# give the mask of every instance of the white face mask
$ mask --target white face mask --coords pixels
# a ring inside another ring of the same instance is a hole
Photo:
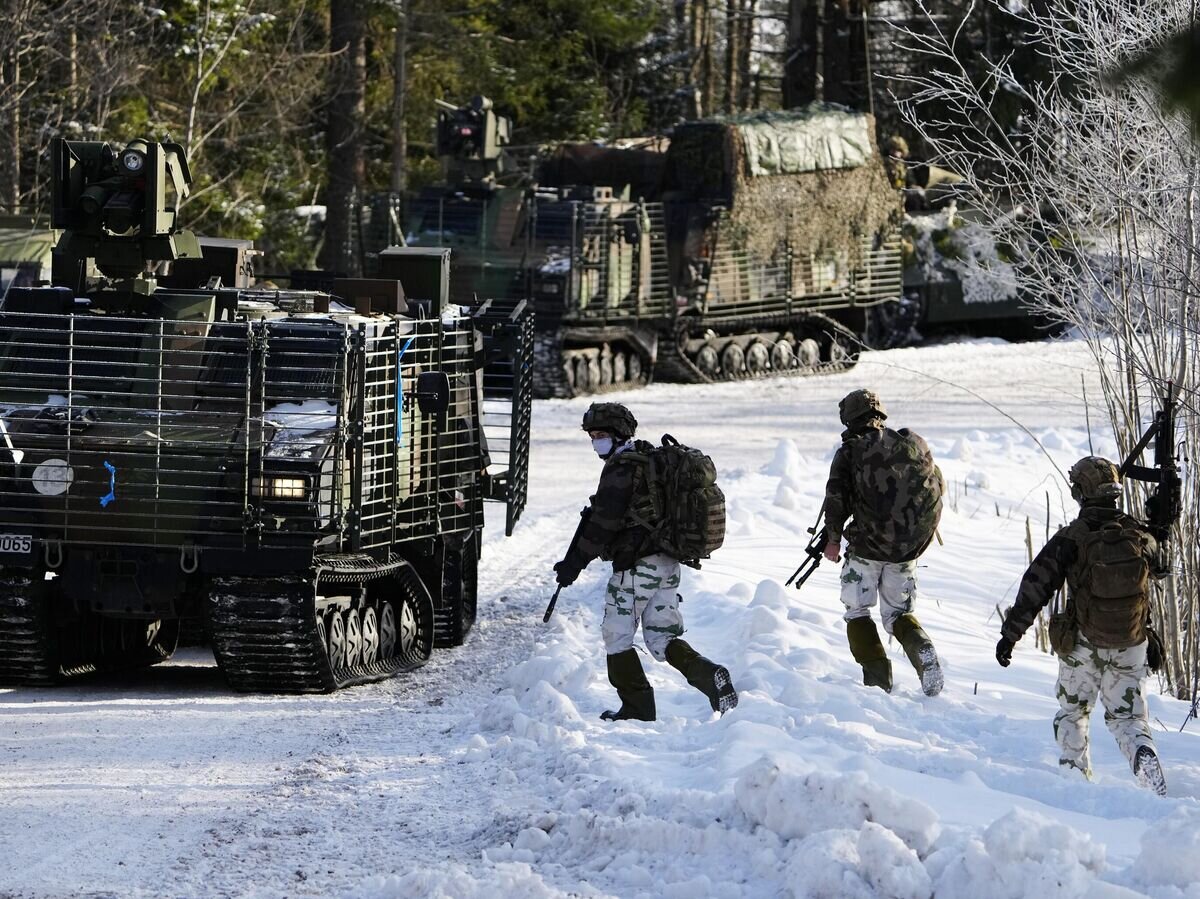
[[[604,458],[611,454],[614,446],[614,442],[612,438],[608,437],[596,438],[591,441],[594,449],[598,456]]]

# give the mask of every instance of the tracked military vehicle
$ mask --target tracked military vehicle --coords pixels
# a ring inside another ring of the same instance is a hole
[[[324,692],[391,676],[423,665],[436,645],[459,645],[474,621],[484,500],[505,502],[510,533],[524,504],[529,434],[531,319],[520,307],[496,313],[484,302],[469,317],[448,303],[448,250],[398,250],[384,254],[378,279],[336,280],[334,293],[256,289],[252,284],[253,252],[247,242],[198,238],[177,225],[176,209],[191,181],[182,147],[140,140],[118,149],[105,143],[56,140],[52,148],[54,227],[64,229],[55,251],[53,286],[9,289],[0,304],[0,684],[48,686],[80,673],[153,664],[171,656],[182,621],[203,621],[220,668],[237,691]]]
[[[458,290],[524,297],[537,307],[537,391],[546,397],[592,394],[644,384],[652,377],[696,383],[850,367],[869,328],[888,327],[886,310],[901,298],[900,194],[891,187],[874,141],[872,117],[829,107],[680,124],[670,138],[615,146],[563,145],[542,159],[534,175],[504,173],[504,125],[484,100],[440,112],[439,149],[447,161],[448,184],[409,200],[405,231],[408,242],[453,245]]]

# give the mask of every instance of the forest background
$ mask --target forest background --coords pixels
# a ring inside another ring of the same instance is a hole
[[[552,142],[662,134],[683,119],[801,105],[813,99],[830,100],[875,113],[881,137],[901,132],[920,149],[920,134],[902,123],[894,98],[909,90],[904,78],[924,61],[901,46],[897,28],[950,28],[960,35],[957,51],[968,66],[976,56],[1008,58],[1022,73],[1040,65],[1034,54],[1023,51],[1025,22],[998,5],[957,0],[514,0],[175,0],[167,2],[3,0],[5,28],[0,35],[0,210],[47,212],[50,138],[123,142],[138,137],[178,140],[187,150],[195,183],[183,217],[197,233],[255,239],[266,252],[268,273],[321,264],[336,269],[351,202],[375,190],[403,192],[436,182],[442,172],[432,144],[437,98],[457,104],[483,93],[514,123],[513,149],[531,155]],[[1022,112],[1016,94],[999,115],[1015,124]],[[328,207],[327,238],[313,219],[314,207]]]

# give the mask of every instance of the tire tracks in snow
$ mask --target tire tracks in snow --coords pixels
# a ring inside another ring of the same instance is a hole
[[[505,675],[513,665],[529,657],[542,629],[541,613],[553,587],[552,566],[574,526],[577,510],[540,516],[507,539],[490,532],[480,568],[480,615],[464,647],[436,650],[428,665],[411,675],[309,701],[329,708],[304,759],[287,764],[237,812],[219,816],[192,857],[179,859],[181,877],[172,887],[174,894],[232,896],[244,892],[247,882],[259,882],[264,895],[316,896],[343,893],[365,879],[453,862],[468,869],[481,862],[481,849],[514,837],[530,814],[543,808],[544,798],[494,760],[464,764],[461,757],[477,715],[505,685]]]

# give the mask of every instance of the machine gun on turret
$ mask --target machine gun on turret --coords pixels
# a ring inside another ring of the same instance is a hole
[[[178,143],[134,139],[121,150],[106,142],[77,141],[55,138],[51,146],[52,178],[52,207],[51,226],[64,232],[54,251],[53,284],[81,293],[88,289],[92,265],[98,273],[137,294],[146,295],[154,291],[155,275],[165,263],[202,256],[197,236],[178,225],[178,206],[189,194],[192,180],[183,148]]]
[[[511,120],[494,112],[491,99],[476,95],[462,107],[440,100],[435,101],[438,108],[436,135],[437,154],[443,161],[447,183],[467,182],[492,182],[503,170],[503,148],[509,144],[511,136]]]

